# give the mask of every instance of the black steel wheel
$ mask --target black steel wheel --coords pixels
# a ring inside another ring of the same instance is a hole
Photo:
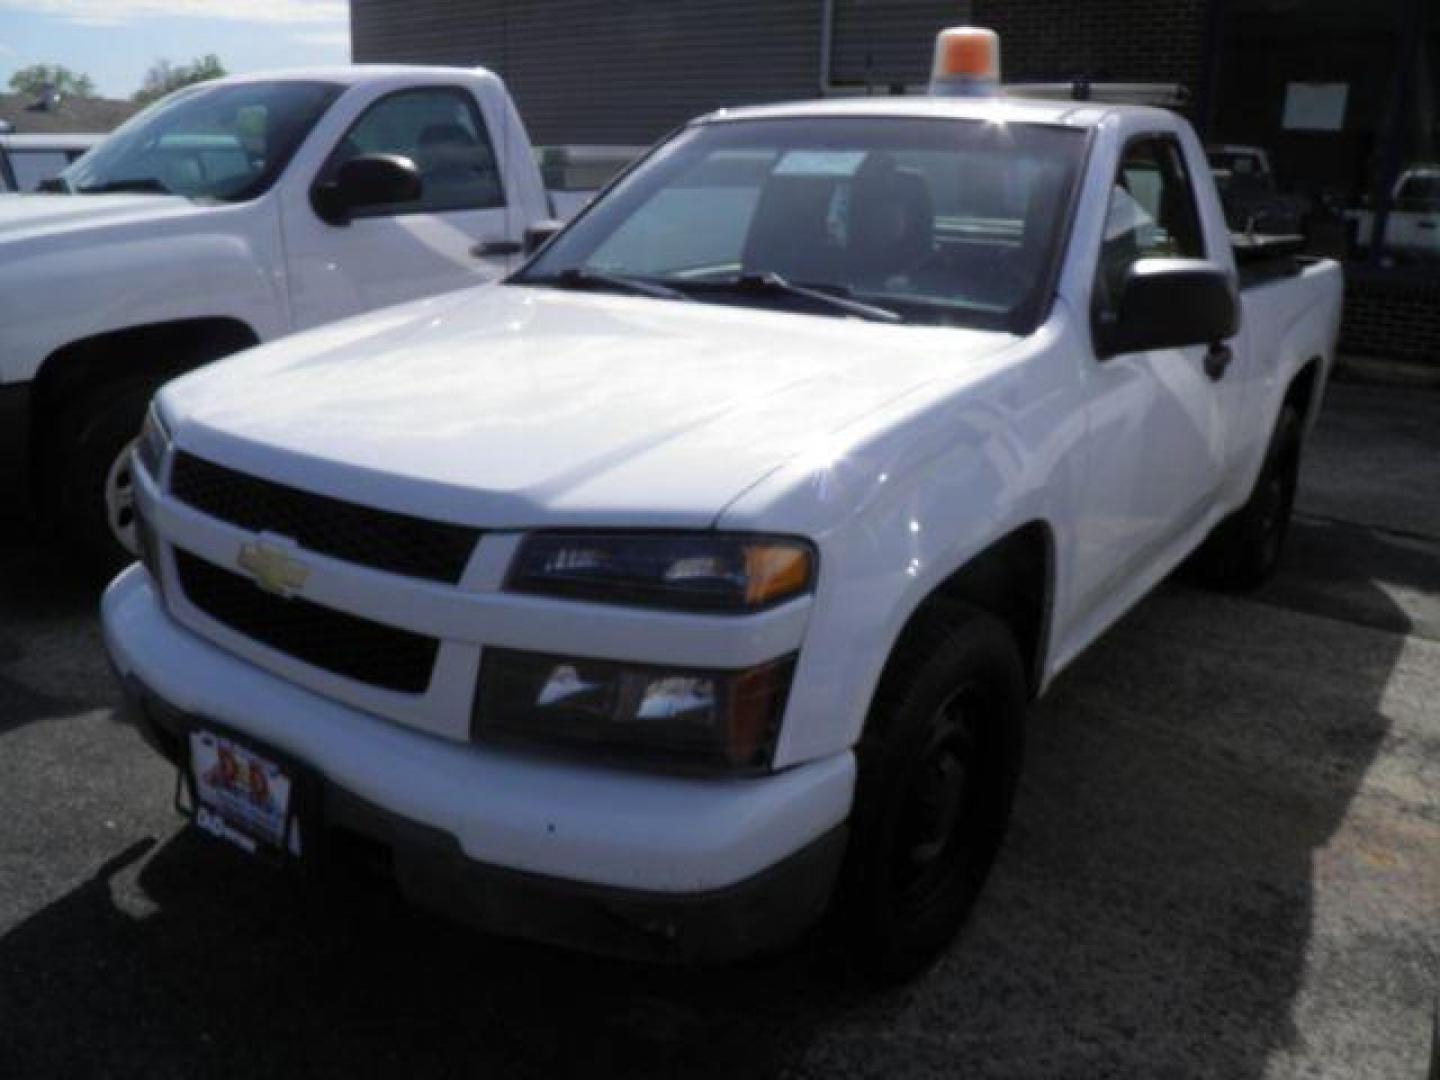
[[[1004,836],[1021,762],[1026,691],[1022,662],[1012,635],[1001,621],[982,611],[960,604],[934,603],[894,656],[877,694],[858,753],[859,774],[850,841],[836,899],[834,925],[839,944],[865,977],[886,982],[910,977],[933,962],[954,937],[975,902]]]

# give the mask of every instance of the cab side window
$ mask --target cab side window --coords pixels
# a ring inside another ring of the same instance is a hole
[[[1171,136],[1155,136],[1134,140],[1126,146],[1111,192],[1096,282],[1097,300],[1102,310],[1112,310],[1131,265],[1139,259],[1150,257],[1205,257],[1204,239],[1193,191],[1179,143]]]
[[[355,209],[356,217],[495,208],[504,205],[503,189],[493,147],[482,116],[470,95],[460,88],[438,87],[411,89],[390,94],[371,106],[352,126],[321,171],[321,182],[332,179],[344,162],[363,154],[397,154],[411,159],[419,170],[423,187],[422,197],[414,202]]]

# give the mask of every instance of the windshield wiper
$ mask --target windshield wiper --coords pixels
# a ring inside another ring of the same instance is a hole
[[[705,284],[705,289],[721,289],[738,293],[777,294],[801,298],[840,310],[864,319],[894,323],[902,321],[901,315],[891,310],[853,299],[846,295],[844,287],[839,285],[813,286],[792,283],[778,272],[744,273],[731,281]]]
[[[98,184],[84,185],[74,189],[81,194],[130,193],[143,193],[174,194],[171,190],[156,177],[144,177],[116,180]]]
[[[548,280],[562,287],[575,289],[598,288],[622,291],[663,299],[684,300],[692,299],[684,293],[674,288],[640,279],[579,267],[569,267]],[[536,279],[537,283],[544,283],[546,279]]]

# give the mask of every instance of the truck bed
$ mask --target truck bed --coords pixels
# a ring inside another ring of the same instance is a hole
[[[1308,259],[1302,253],[1305,242],[1304,236],[1243,233],[1231,233],[1231,242],[1239,277],[1239,287],[1244,290],[1279,279],[1299,275]]]

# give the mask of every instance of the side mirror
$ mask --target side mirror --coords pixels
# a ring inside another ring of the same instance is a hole
[[[543,219],[533,223],[526,228],[524,234],[524,255],[529,256],[536,252],[555,235],[563,229],[565,223],[552,219]]]
[[[1239,309],[1236,287],[1224,270],[1204,260],[1175,258],[1150,258],[1137,260],[1128,272],[1114,313],[1098,317],[1095,334],[1097,351],[1101,358],[1124,353],[1216,343],[1232,336],[1238,331]]]
[[[311,202],[318,216],[329,224],[338,226],[347,224],[357,209],[401,204],[418,200],[423,195],[423,184],[415,163],[408,157],[392,154],[364,154],[345,161],[331,180],[316,184],[311,193]]]

